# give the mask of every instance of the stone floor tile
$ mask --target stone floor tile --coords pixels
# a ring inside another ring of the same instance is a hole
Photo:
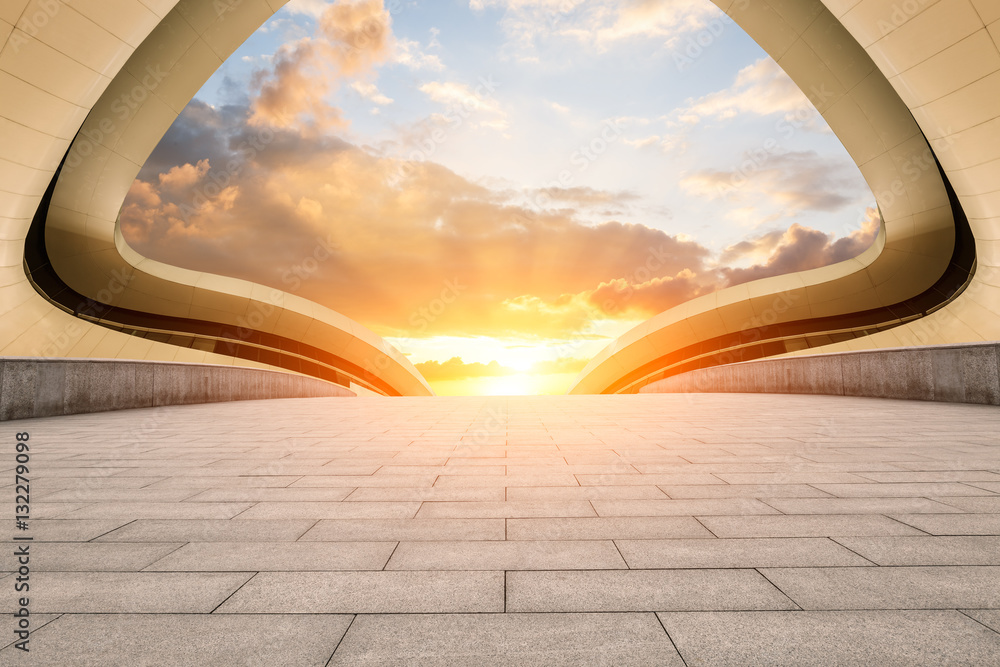
[[[580,485],[587,486],[649,485],[700,485],[723,484],[724,482],[715,475],[704,473],[680,473],[678,474],[627,474],[577,475]]]
[[[380,518],[386,519],[397,518],[412,518],[421,506],[421,502],[363,502],[357,503],[335,502],[302,502],[293,503],[279,502],[261,502],[239,515],[242,520],[278,519],[284,517],[291,519],[347,519]]]
[[[268,615],[86,614],[70,614],[44,626],[32,635],[31,650],[27,657],[12,646],[0,652],[0,663],[24,665],[72,665],[76,667],[106,667],[112,665],[158,665],[162,666],[207,665],[222,667],[324,667],[352,621],[352,616],[322,615]]]
[[[507,519],[507,540],[575,540],[638,539],[670,539],[712,537],[712,533],[692,517],[611,517],[585,518],[541,518]]]
[[[1000,634],[1000,610],[960,610],[966,615],[974,619]]]
[[[588,501],[513,501],[509,502],[425,502],[417,514],[417,518],[514,518],[537,517],[573,517],[596,516],[593,506]]]
[[[37,542],[87,542],[128,524],[129,520],[79,520],[53,519],[51,520],[31,520],[30,525],[30,536]]]
[[[615,542],[630,569],[798,567],[867,566],[873,563],[829,539],[823,538],[753,538],[749,539],[720,539],[616,540]]]
[[[598,665],[684,667],[663,629],[652,614],[461,614],[435,615],[412,614],[408,615],[364,615],[356,619],[330,662],[330,667],[442,667],[458,665],[488,665],[494,667],[576,667],[580,665]]]
[[[646,486],[603,486],[549,487],[509,487],[506,492],[506,500],[511,501],[548,501],[571,500],[626,499],[630,500],[667,499],[666,495],[657,486],[650,485]]]
[[[435,487],[447,488],[462,487],[489,487],[493,486],[506,487],[531,487],[542,486],[565,487],[579,487],[576,476],[569,474],[536,474],[534,475],[458,475],[440,476],[435,483]]]
[[[462,540],[503,540],[505,535],[504,519],[425,519],[420,518],[400,520],[394,519],[322,520],[298,539],[302,541],[416,541],[422,540],[439,541]]]
[[[744,667],[750,665],[765,665],[776,667],[826,667],[830,665],[877,665],[881,667],[938,667],[943,665],[995,667],[1000,664],[1000,636],[953,611],[861,611],[664,613],[657,614],[688,666],[709,665],[721,667]]]
[[[618,516],[666,516],[757,515],[778,514],[777,510],[755,499],[749,498],[709,498],[707,499],[675,500],[596,500],[592,503],[599,516],[605,517]]]
[[[767,578],[804,609],[816,610],[833,609],[910,609],[993,608],[1000,607],[1000,567],[943,566],[939,567],[885,567],[861,568],[781,568],[760,570]]]
[[[756,571],[751,569],[704,569],[694,570],[516,571],[507,573],[507,612],[621,612],[687,610],[773,610],[798,608],[791,601]]]
[[[719,473],[715,475],[728,484],[812,484],[835,483],[865,483],[871,481],[855,473],[833,472],[797,471],[793,469],[786,472],[758,473]]]
[[[792,498],[829,497],[829,494],[813,486],[802,484],[725,484],[721,485],[665,486],[658,487],[672,499],[732,498],[778,498],[787,497]]]
[[[786,514],[793,515],[814,515],[881,514],[917,513],[960,513],[964,511],[944,502],[938,502],[923,498],[875,497],[849,498],[764,498],[762,501]]]
[[[202,542],[190,543],[149,565],[144,571],[290,571],[382,570],[397,544],[393,542],[300,542],[273,543],[219,542]]]
[[[500,612],[504,611],[504,572],[392,572],[325,572],[307,573],[265,572],[257,575],[219,608],[216,613],[260,614],[340,613],[359,614],[386,613],[477,613]]]
[[[558,570],[581,569],[623,569],[627,567],[614,543],[610,540],[600,541],[518,541],[404,542],[399,544],[385,568],[387,570]]]
[[[40,572],[31,574],[31,613],[209,613],[251,578],[252,573],[166,573],[72,572]],[[3,609],[12,613],[13,595],[3,602]]]
[[[743,517],[721,516],[707,516],[699,519],[704,526],[718,537],[817,537],[840,536],[905,535],[920,535],[921,530],[884,516],[868,515],[781,515],[777,516],[747,516]],[[926,515],[950,520],[956,515]]]
[[[62,516],[67,519],[125,519],[129,520],[142,519],[229,519],[250,508],[253,504],[248,502],[236,503],[166,503],[142,502],[140,503],[96,503]]]
[[[910,514],[890,515],[893,519],[932,535],[989,535],[1000,536],[1000,515],[996,514],[971,514],[934,515],[920,514]]]
[[[102,542],[271,542],[294,541],[315,525],[315,520],[139,520],[103,534],[97,540]]]
[[[961,497],[955,496],[934,498],[932,499],[947,505],[954,507],[963,512],[975,513],[996,514],[1000,515],[1000,495],[990,496],[984,496],[980,495],[975,497]]]
[[[911,536],[909,537],[839,537],[834,540],[876,564],[889,566],[916,565],[989,565],[1000,566],[1000,536]]]
[[[334,502],[344,500],[356,489],[350,488],[315,488],[259,487],[257,488],[230,488],[195,490],[196,495],[189,497],[186,502],[244,502],[248,503],[269,502]]]
[[[898,483],[851,484],[815,484],[816,488],[838,497],[845,498],[909,497],[958,496],[985,496],[989,494],[966,484],[955,482],[932,482]]]
[[[383,488],[367,487],[356,489],[345,499],[350,502],[361,501],[367,502],[376,501],[390,502],[411,501],[451,501],[474,502],[503,502],[508,495],[503,487],[462,487],[448,488],[436,486],[411,488],[401,487],[387,487]]]
[[[76,542],[47,542],[42,545],[30,547],[30,566],[32,572],[137,572],[183,546],[181,543],[137,544],[126,543]],[[15,547],[7,543],[4,556],[0,561],[0,567],[14,562],[13,554]]]

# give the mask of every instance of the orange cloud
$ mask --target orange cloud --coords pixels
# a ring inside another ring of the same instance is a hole
[[[487,364],[477,363],[466,363],[459,357],[454,357],[445,362],[431,361],[415,364],[416,368],[428,382],[458,380],[476,377],[492,377],[515,374],[514,370],[503,366],[494,360]]]
[[[146,256],[191,269],[220,273],[277,287],[329,306],[391,337],[485,336],[543,340],[581,338],[595,320],[633,322],[725,285],[842,260],[863,250],[877,231],[877,220],[841,239],[799,226],[740,243],[721,254],[730,267],[751,261],[750,268],[715,268],[718,259],[708,249],[686,237],[612,219],[593,225],[591,207],[627,203],[633,195],[582,188],[550,191],[552,207],[529,211],[519,205],[526,193],[494,190],[472,182],[436,163],[391,159],[331,136],[312,136],[307,129],[280,128],[264,132],[246,121],[245,108],[212,108],[196,101],[187,108],[142,170],[122,210],[121,225],[127,240]]]
[[[795,224],[783,232],[774,232],[730,246],[722,255],[723,259],[734,262],[746,257],[766,255],[765,260],[745,268],[721,268],[720,273],[727,286],[739,284],[758,279],[816,268],[856,257],[866,250],[876,238],[881,222],[877,209],[869,208],[861,228],[852,231],[847,236],[836,238],[832,235]]]
[[[255,95],[251,105],[251,124],[290,127],[304,116],[320,127],[341,127],[347,125],[338,109],[325,101],[343,77],[356,76],[387,60],[391,54],[394,41],[391,30],[391,19],[381,0],[361,0],[353,2],[339,2],[330,6],[319,16],[316,34],[282,46],[275,55],[270,67],[256,72],[252,80]]]

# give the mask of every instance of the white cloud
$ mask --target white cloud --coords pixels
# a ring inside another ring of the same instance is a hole
[[[396,42],[392,61],[414,70],[419,70],[423,69],[437,71],[441,71],[446,68],[438,55],[425,53],[418,42],[399,38]]]
[[[567,114],[571,111],[568,107],[552,101],[546,103],[550,108],[558,113],[563,114]]]
[[[329,0],[292,0],[285,5],[285,9],[293,14],[306,15],[315,18],[319,18],[326,9],[333,3]]]
[[[651,135],[640,139],[625,139],[624,143],[630,146],[632,146],[638,149],[646,148],[657,144],[661,142],[661,137],[658,135]]]
[[[432,100],[448,108],[450,112],[459,114],[463,117],[473,114],[477,114],[481,116],[472,123],[473,127],[484,127],[497,130],[504,130],[508,125],[506,114],[502,109],[496,99],[479,94],[468,86],[454,82],[446,82],[432,81],[421,86],[420,90]],[[435,115],[439,120],[447,121],[449,114],[443,116]]]
[[[601,52],[621,43],[626,43],[639,39],[655,39],[670,47],[687,34],[703,29],[711,20],[722,16],[721,10],[706,0],[632,0],[625,2],[617,0],[470,0],[469,5],[472,10],[498,9],[504,12],[501,24],[512,45],[519,51],[519,59],[534,60],[530,52],[539,42],[552,36],[571,39],[594,46]]]
[[[393,100],[380,92],[375,84],[366,82],[357,81],[351,84],[351,88],[364,98],[380,106],[392,104]]]
[[[803,115],[815,116],[816,112],[808,98],[778,65],[772,58],[765,57],[740,70],[732,86],[689,102],[689,106],[676,112],[677,122],[694,124],[704,117],[720,119],[729,119],[741,114],[753,114],[762,116],[781,113],[788,117],[797,117]]]

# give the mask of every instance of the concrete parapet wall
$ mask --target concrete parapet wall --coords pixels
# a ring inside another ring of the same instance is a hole
[[[707,392],[821,394],[1000,405],[1000,342],[888,349],[761,360],[692,371],[652,383],[642,388],[640,393],[686,393]]]
[[[350,389],[309,377],[279,372],[240,367],[198,364],[117,360],[80,359],[14,358],[0,358],[0,421],[29,418],[173,405],[281,398],[356,396]]]

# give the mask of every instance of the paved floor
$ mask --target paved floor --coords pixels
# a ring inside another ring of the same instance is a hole
[[[30,654],[14,649],[15,618],[3,621],[0,664],[75,665],[1000,665],[1000,408],[831,397],[732,395],[500,398],[314,399],[177,407],[0,424],[8,516],[14,517],[14,432],[30,432],[30,518],[28,531],[11,529],[0,570],[15,571],[13,534],[30,537]],[[0,609],[16,610],[15,573],[0,579]]]

